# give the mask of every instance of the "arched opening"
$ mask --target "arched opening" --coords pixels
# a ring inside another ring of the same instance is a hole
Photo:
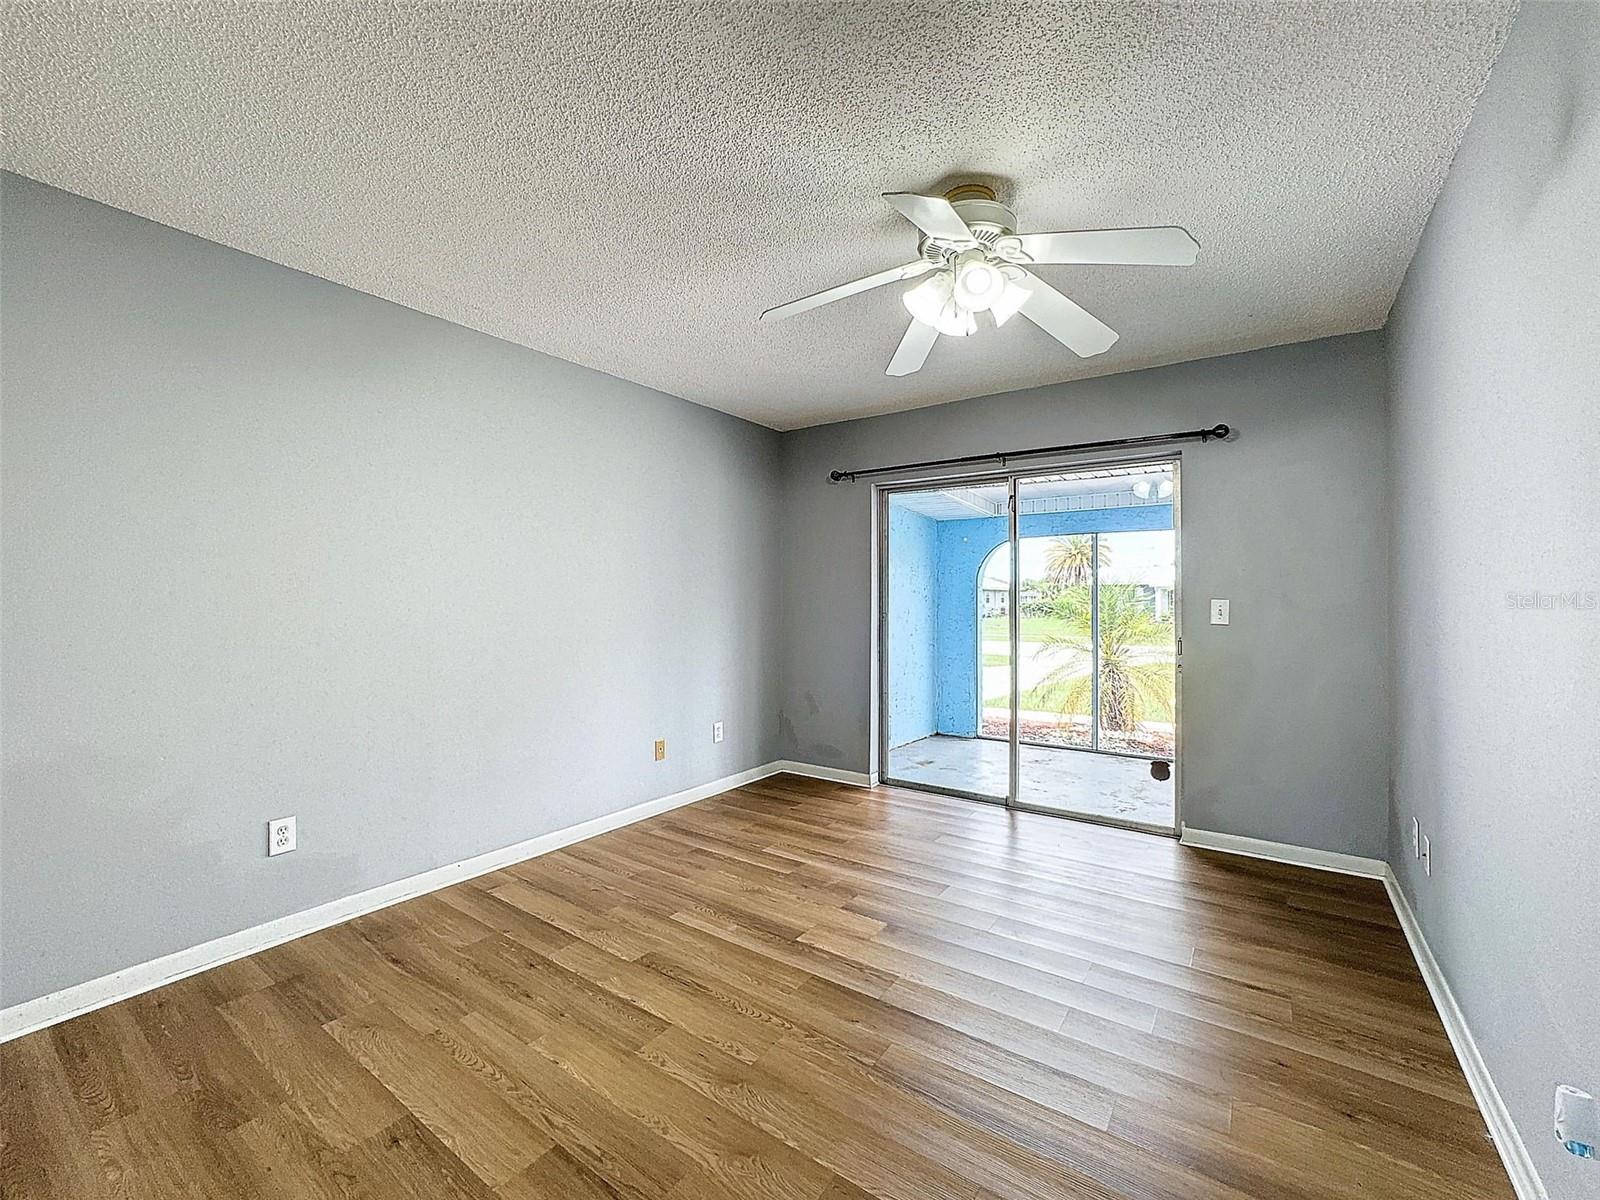
[[[1011,684],[1010,597],[1012,568],[1009,541],[1001,541],[980,559],[975,581],[977,601],[977,662],[973,673],[978,684],[973,697],[975,726],[979,737],[1009,739],[1011,713],[1010,694]]]
[[[1175,667],[1176,647],[1173,589],[1175,542],[1172,530],[1091,531],[1042,533],[1019,538],[1018,638],[1016,643],[1019,739],[1024,743],[1160,758],[1174,754]],[[1004,542],[986,554],[978,572],[979,619],[979,736],[1007,738],[1010,726],[1010,546]]]

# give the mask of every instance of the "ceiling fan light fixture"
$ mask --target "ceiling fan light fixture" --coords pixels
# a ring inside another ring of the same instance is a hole
[[[891,359],[885,374],[901,378],[921,370],[938,336],[965,337],[977,332],[977,313],[988,312],[996,328],[1019,314],[1082,359],[1106,352],[1118,339],[1118,333],[1029,269],[1041,265],[1194,265],[1200,246],[1181,226],[1165,226],[1017,234],[1015,214],[987,185],[966,184],[937,197],[897,191],[883,194],[886,202],[920,230],[915,259],[768,309],[759,314],[762,322],[776,321],[890,284],[923,278],[902,293],[902,302],[913,318]],[[1154,482],[1139,493],[1146,501],[1157,494]],[[1173,493],[1170,480],[1158,494],[1164,499]]]
[[[913,317],[927,325],[935,326],[940,312],[952,298],[952,287],[948,272],[939,271],[929,275],[905,291],[902,296],[903,304]]]
[[[976,331],[975,316],[955,300],[955,280],[953,271],[945,269],[936,272],[906,291],[902,297],[905,307],[915,319],[935,329],[944,336],[965,337]]]
[[[971,311],[984,311],[992,308],[1002,294],[1006,280],[998,266],[989,262],[983,250],[971,250],[958,255],[953,262],[953,296],[961,306]]]
[[[1001,292],[989,309],[991,315],[997,327],[1002,326],[1019,311],[1032,295],[1032,290],[1023,282],[1027,278],[1024,272],[1014,267],[1001,269],[1002,283]]]

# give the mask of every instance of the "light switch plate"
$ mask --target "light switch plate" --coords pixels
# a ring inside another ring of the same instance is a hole
[[[1229,599],[1212,598],[1210,602],[1210,623],[1214,625],[1229,625]]]
[[[268,825],[268,856],[274,856],[293,851],[297,848],[297,840],[296,817],[291,816],[269,820]]]

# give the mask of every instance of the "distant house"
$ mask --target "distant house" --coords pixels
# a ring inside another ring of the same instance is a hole
[[[1169,620],[1173,611],[1174,587],[1168,586],[1138,584],[1135,591],[1135,603],[1145,608],[1159,621]]]
[[[985,584],[980,587],[980,610],[983,617],[1008,615],[1009,610],[1009,587],[1005,585],[995,585]],[[1038,587],[1024,587],[1019,594],[1020,611],[1025,615],[1037,615],[1037,610],[1045,601],[1045,594]]]

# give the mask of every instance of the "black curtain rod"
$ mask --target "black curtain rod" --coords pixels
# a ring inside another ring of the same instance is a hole
[[[994,461],[1002,465],[1013,459],[1080,451],[1121,448],[1189,441],[1225,440],[1233,433],[1229,425],[1220,423],[1212,427],[1162,434],[1087,442],[1015,451],[979,454],[846,471],[833,469],[828,476],[831,482],[853,481],[868,477],[934,467],[959,466]]]

